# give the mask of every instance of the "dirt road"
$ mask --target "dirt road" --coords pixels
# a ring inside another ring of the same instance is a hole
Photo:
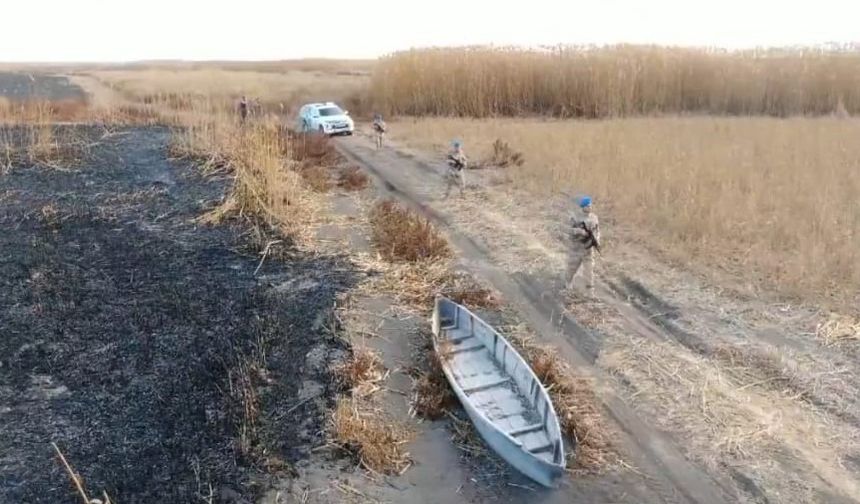
[[[607,414],[616,425],[629,462],[642,473],[653,502],[857,502],[860,497],[856,467],[858,424],[856,416],[858,372],[853,349],[827,348],[808,336],[815,312],[806,307],[777,306],[763,299],[738,299],[678,268],[665,267],[636,248],[619,245],[601,277],[598,302],[570,302],[559,295],[558,280],[563,269],[563,247],[553,229],[546,229],[547,215],[555,211],[562,222],[566,212],[545,201],[542,207],[497,184],[492,173],[469,173],[474,186],[466,199],[441,200],[443,164],[423,154],[395,147],[376,152],[365,138],[358,137],[338,142],[342,153],[371,172],[388,194],[402,200],[440,225],[460,254],[463,266],[493,284],[543,338],[558,347],[573,366],[596,377]]]
[[[265,486],[266,475],[302,458],[320,441],[331,381],[325,363],[343,344],[326,337],[319,322],[330,310],[334,297],[353,283],[348,265],[323,256],[294,256],[290,262],[268,261],[259,268],[259,255],[245,244],[243,226],[205,227],[194,220],[222,199],[229,181],[202,177],[192,166],[167,160],[168,129],[77,130],[91,145],[82,163],[61,170],[40,166],[15,166],[0,178],[0,390],[0,503],[79,503],[50,443],[55,441],[82,476],[93,495],[105,489],[116,502],[244,502]]]

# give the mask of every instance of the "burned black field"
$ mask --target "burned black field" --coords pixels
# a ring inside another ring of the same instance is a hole
[[[353,283],[353,273],[340,258],[304,257],[296,252],[284,260],[267,260],[255,275],[261,256],[247,244],[245,226],[238,223],[215,227],[198,224],[195,219],[218,203],[228,189],[229,180],[204,178],[191,165],[167,160],[168,129],[153,128],[78,132],[90,139],[85,160],[70,170],[17,165],[0,177],[0,503],[80,503],[50,443],[55,442],[80,474],[94,497],[105,490],[115,502],[243,502],[265,488],[268,475],[285,472],[319,442],[330,381],[322,362],[341,351],[340,343],[326,331],[324,322],[337,294]]]
[[[24,73],[0,72],[0,96],[15,101],[36,99],[59,100],[82,100],[85,95],[79,87],[72,85],[66,77],[41,73],[28,74]]]

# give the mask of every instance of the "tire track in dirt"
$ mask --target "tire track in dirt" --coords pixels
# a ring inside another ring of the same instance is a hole
[[[785,474],[798,473],[809,475],[810,479],[819,482],[808,491],[814,492],[816,487],[825,493],[837,488],[843,495],[856,497],[860,495],[860,487],[848,470],[833,461],[833,447],[817,445],[806,440],[818,426],[811,427],[809,413],[794,401],[781,394],[770,395],[766,389],[759,391],[747,384],[737,383],[737,391],[744,391],[744,397],[738,396],[735,402],[739,411],[759,420],[768,418],[775,412],[779,412],[779,433],[774,437],[772,450],[780,455],[774,457],[775,464],[781,467]],[[672,319],[673,308],[636,281],[621,274],[619,284],[607,280],[608,287],[620,296],[631,298],[631,306],[625,306],[612,297],[608,298],[625,320],[626,327],[656,343],[674,342],[689,350],[692,355],[718,362],[726,357],[720,353],[727,349],[718,342],[711,342],[683,328]],[[732,468],[729,472],[741,487],[762,502],[769,502],[766,491],[755,482],[747,468]],[[813,396],[801,399],[850,425],[855,423],[854,412],[841,411]],[[834,494],[827,494],[825,501],[830,502],[857,502]],[[776,378],[769,377],[761,380],[762,384]],[[729,370],[726,378],[731,382],[732,374]],[[736,391],[729,389],[727,393],[732,396]],[[827,439],[827,435],[819,434],[820,439]],[[798,395],[804,391],[792,390]],[[758,368],[757,372],[768,372]],[[763,362],[761,366],[770,365]]]
[[[702,356],[719,358],[719,349],[702,337],[682,327],[677,321],[680,315],[680,309],[668,303],[639,282],[622,273],[615,279],[605,277],[604,281],[608,291],[614,293],[614,297],[625,299],[630,303],[631,307],[615,304],[631,322],[647,320],[659,328],[664,336],[669,337],[681,345]],[[795,393],[801,394],[804,401],[834,417],[848,424],[860,425],[860,411],[839,407],[825,401],[816,395],[810,394],[803,390],[794,390]],[[790,344],[785,338],[780,338],[779,343],[786,346]]]
[[[423,180],[429,175],[438,180],[441,174],[428,165],[401,155],[399,160],[382,159],[353,141],[338,142],[338,149],[349,159],[361,165],[370,172],[385,191],[435,222],[447,233],[452,244],[459,250],[464,266],[489,282],[504,295],[547,341],[556,344],[575,367],[600,378],[602,384],[609,383],[608,378],[594,364],[602,344],[594,334],[586,330],[567,314],[560,300],[536,280],[524,274],[510,275],[493,265],[488,250],[460,232],[439,212],[430,207],[432,185]],[[728,482],[706,472],[685,458],[672,439],[643,422],[610,387],[604,385],[600,393],[604,406],[627,437],[624,445],[632,450],[629,455],[636,466],[648,474],[650,484],[667,502],[736,502],[737,498]]]

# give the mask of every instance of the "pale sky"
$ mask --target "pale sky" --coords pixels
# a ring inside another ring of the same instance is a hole
[[[787,1],[783,0],[601,0],[583,1],[521,0],[513,2],[478,0],[244,0],[237,2],[189,0],[4,0],[0,12],[0,61],[127,61],[145,59],[287,59],[308,57],[369,58],[412,47],[478,44],[516,45],[646,43],[737,48],[837,42],[860,42],[860,2],[854,0]]]

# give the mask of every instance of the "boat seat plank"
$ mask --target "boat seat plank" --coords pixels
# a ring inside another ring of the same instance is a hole
[[[494,374],[488,374],[486,379],[482,381],[476,380],[468,387],[463,387],[464,393],[469,394],[478,391],[482,391],[509,384],[511,381],[511,377]]]
[[[551,442],[546,432],[542,430],[528,433],[518,436],[517,438],[523,445],[526,450],[538,452],[542,451],[543,447]]]
[[[473,338],[474,334],[470,330],[466,328],[454,328],[446,330],[446,334],[447,338],[451,343],[456,343],[468,339]]]
[[[528,420],[526,411],[522,411],[514,415],[503,415],[503,418],[497,418],[491,419],[498,427],[500,431],[508,432],[512,432],[533,424],[534,422]]]
[[[553,452],[554,451],[550,450],[549,451],[545,451],[537,453],[533,453],[534,456],[539,458],[543,460],[548,463],[552,464],[556,463],[553,456]]]
[[[544,437],[545,442],[537,446],[529,448],[527,446],[526,450],[534,454],[545,452],[550,452],[553,448],[554,444],[548,438]],[[522,438],[519,439],[522,441]]]
[[[534,423],[536,424],[531,424],[508,431],[508,434],[513,437],[516,437],[535,432],[541,431],[544,429],[544,425],[541,423]]]
[[[470,342],[455,346],[445,354],[449,356],[454,355],[461,353],[470,352],[480,350],[485,350],[485,346],[479,342]]]
[[[510,387],[502,388],[489,391],[476,392],[469,397],[478,408],[484,405],[491,405],[516,401],[520,401],[520,397],[517,393],[513,386]]]

